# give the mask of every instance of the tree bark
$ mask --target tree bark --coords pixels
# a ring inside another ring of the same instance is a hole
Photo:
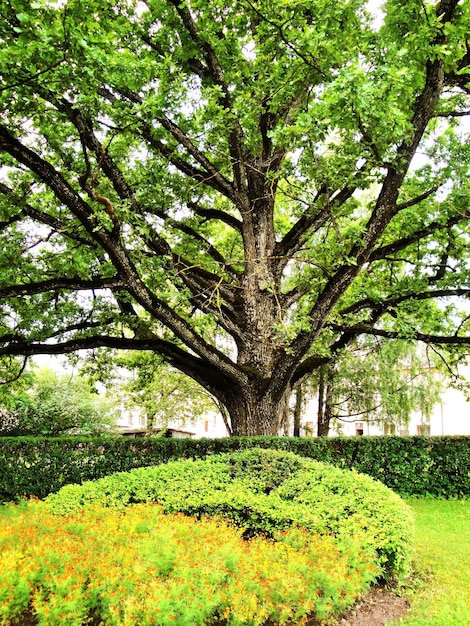
[[[267,394],[252,386],[246,386],[237,393],[225,399],[224,403],[229,412],[233,436],[278,435],[283,422],[287,397],[286,391],[280,399]]]
[[[294,416],[293,437],[300,437],[301,419],[301,415],[303,400],[303,389],[302,384],[298,384],[295,390],[295,397]]]
[[[333,416],[332,411],[333,383],[333,378],[330,366],[326,365],[320,368],[320,375],[318,394],[318,408],[317,435],[320,437],[328,437],[330,426],[330,422]]]

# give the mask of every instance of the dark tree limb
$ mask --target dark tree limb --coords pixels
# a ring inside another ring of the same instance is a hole
[[[201,38],[197,24],[194,20],[187,6],[180,4],[178,0],[168,0],[174,7],[190,37],[197,44],[201,51],[205,60],[213,84],[220,87],[221,91],[220,104],[222,109],[232,110],[233,108],[229,89],[225,77],[223,69],[215,52],[212,47],[206,39]],[[245,166],[245,157],[243,145],[243,130],[235,115],[228,129],[228,142],[233,170],[236,192],[246,194],[247,190],[247,176]]]
[[[172,343],[157,338],[137,339],[104,335],[97,335],[90,337],[78,337],[65,341],[52,344],[48,343],[11,341],[6,336],[0,337],[0,355],[23,356],[70,354],[79,350],[89,350],[99,348],[109,348],[121,350],[151,351],[161,354],[167,362],[200,383],[218,398],[225,401],[234,383],[232,377],[225,377],[224,373],[218,368],[208,364],[207,361],[191,354]],[[240,381],[244,378],[243,373],[239,372],[238,377]]]
[[[427,344],[455,346],[462,345],[470,345],[470,336],[453,335],[449,336],[443,336],[417,332],[410,332],[405,335],[397,331],[391,331],[372,327],[366,324],[359,324],[354,326],[350,326],[332,323],[327,325],[327,327],[337,332],[352,331],[360,335],[366,334],[389,339],[411,339],[420,341]]]
[[[369,299],[365,299],[354,304],[339,311],[339,315],[346,315],[358,312],[365,309],[369,309],[384,312],[393,308],[404,302],[425,300],[448,297],[461,297],[466,298],[470,297],[470,288],[458,288],[454,289],[435,289],[419,293],[415,292],[410,293],[396,297],[391,297],[379,302]]]
[[[98,278],[91,280],[85,280],[78,278],[72,278],[60,277],[34,283],[12,285],[0,288],[0,298],[27,296],[50,292],[54,292],[58,290],[78,291],[98,289],[110,289],[123,288],[125,285],[124,281],[118,277],[103,279]]]
[[[229,214],[218,209],[205,208],[195,202],[189,201],[186,206],[195,212],[194,213],[207,220],[216,220],[221,222],[232,228],[241,235],[243,226],[241,221]]]
[[[445,222],[438,221],[432,222],[424,228],[418,230],[406,237],[399,239],[392,243],[375,249],[371,254],[369,260],[371,262],[387,258],[399,252],[429,236],[441,230],[447,230],[452,227],[463,221],[468,220],[470,216],[464,215],[454,215]]]
[[[6,222],[0,223],[0,228],[6,227],[21,220],[25,215],[40,223],[51,227],[55,232],[72,240],[90,247],[96,247],[91,238],[80,235],[74,231],[73,226],[64,222],[58,218],[51,216],[44,212],[39,210],[27,203],[24,198],[15,193],[11,188],[0,182],[0,193],[6,195],[13,206],[17,207],[21,211],[17,215],[13,216]]]

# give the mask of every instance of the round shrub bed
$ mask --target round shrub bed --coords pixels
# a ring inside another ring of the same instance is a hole
[[[337,545],[334,537],[314,534],[298,528],[284,531],[272,539],[256,537],[247,541],[242,538],[242,530],[219,520],[164,513],[158,504],[135,504],[122,509],[106,508],[94,503],[77,513],[61,517],[51,514],[42,502],[0,511],[0,625],[75,626],[91,625],[128,626],[135,624],[142,626],[289,626],[311,623],[311,616],[322,622],[345,610],[367,589],[378,573],[372,556],[353,544],[346,550]]]
[[[63,515],[79,512],[83,506],[95,503],[116,508],[123,508],[136,503],[158,502],[166,513],[180,512],[200,519],[204,516],[223,518],[244,529],[244,537],[248,538],[257,535],[279,539],[282,532],[297,526],[312,533],[334,536],[338,546],[344,546],[345,550],[359,547],[369,553],[373,549],[382,577],[388,579],[401,579],[407,573],[410,561],[413,520],[411,510],[394,492],[368,476],[330,466],[283,451],[259,449],[250,449],[230,454],[215,455],[202,460],[181,460],[153,467],[140,468],[78,485],[68,485],[45,499],[50,512]]]

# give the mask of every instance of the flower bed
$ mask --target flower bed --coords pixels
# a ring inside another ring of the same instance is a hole
[[[402,576],[408,567],[412,521],[410,510],[397,495],[370,478],[278,451],[249,450],[231,455],[214,456],[202,461],[181,461],[114,475],[91,483],[67,486],[44,501],[7,507],[0,518],[0,625],[13,624],[28,612],[40,626],[102,624],[108,626],[137,624],[222,625],[302,624],[312,617],[320,621],[333,617],[352,604],[376,579]]]

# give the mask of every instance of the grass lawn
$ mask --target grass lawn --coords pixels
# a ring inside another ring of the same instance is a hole
[[[409,500],[416,517],[415,566],[418,571],[418,579],[410,592],[411,610],[408,615],[399,622],[400,626],[470,626],[470,500]]]

